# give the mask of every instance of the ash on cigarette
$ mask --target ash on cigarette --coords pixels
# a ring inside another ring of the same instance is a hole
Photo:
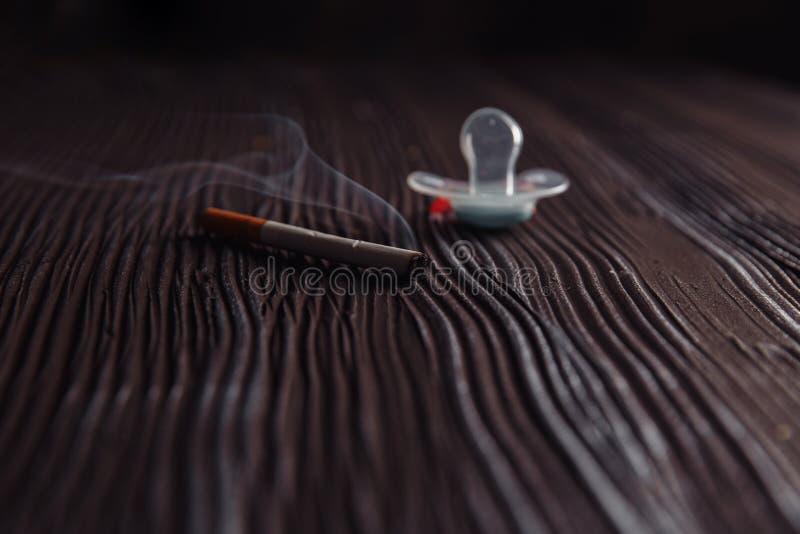
[[[427,254],[421,253],[418,255],[413,257],[411,261],[411,271],[418,270],[420,269],[425,270],[431,265],[431,259]]]

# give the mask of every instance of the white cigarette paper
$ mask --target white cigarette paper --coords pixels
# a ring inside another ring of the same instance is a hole
[[[408,275],[415,267],[424,267],[428,258],[421,252],[347,238],[287,224],[214,208],[206,208],[201,215],[201,222],[211,232],[232,237],[242,237],[252,241],[257,241],[269,246],[329,260],[362,267],[390,268],[402,276]]]

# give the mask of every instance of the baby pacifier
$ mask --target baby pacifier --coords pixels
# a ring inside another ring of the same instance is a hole
[[[469,167],[469,181],[441,177],[427,172],[417,171],[410,174],[407,180],[409,187],[418,193],[447,199],[459,220],[479,227],[496,228],[508,226],[531,218],[538,199],[557,195],[567,190],[570,181],[563,175],[550,169],[531,169],[515,175],[515,164],[523,143],[522,129],[511,116],[499,109],[489,107],[476,110],[466,120],[460,132],[460,147]]]

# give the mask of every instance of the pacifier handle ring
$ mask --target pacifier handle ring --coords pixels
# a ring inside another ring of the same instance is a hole
[[[507,195],[513,195],[515,191],[515,164],[520,152],[523,141],[523,133],[519,125],[510,115],[499,109],[491,107],[486,107],[477,110],[470,115],[463,124],[460,135],[460,147],[468,166],[470,192],[474,194],[481,190],[480,182],[504,183],[502,192]],[[486,128],[487,126],[510,137],[510,146],[499,146],[499,151],[489,155],[485,154],[480,159],[476,153],[476,145],[481,151],[498,150],[490,145],[494,140],[489,132],[483,131],[475,131],[476,128]],[[504,125],[508,129],[504,132],[500,130]]]

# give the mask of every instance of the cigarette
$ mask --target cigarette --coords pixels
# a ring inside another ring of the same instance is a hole
[[[315,257],[362,267],[390,268],[401,276],[407,275],[415,268],[425,266],[428,261],[427,256],[422,252],[351,239],[287,224],[226,210],[210,207],[203,210],[200,216],[200,222],[210,232],[224,237],[242,238],[250,242],[262,243],[271,247],[283,249]]]

